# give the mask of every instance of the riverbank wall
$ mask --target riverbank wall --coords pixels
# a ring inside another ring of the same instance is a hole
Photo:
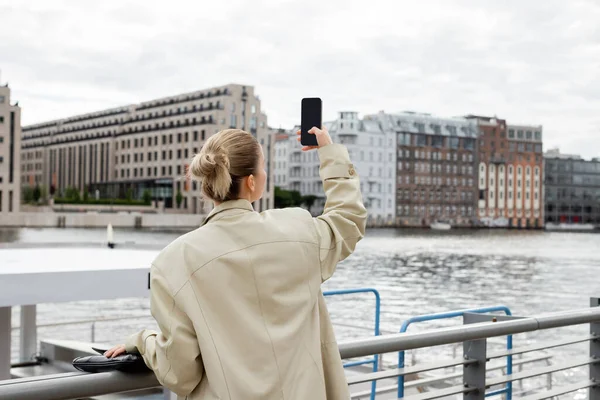
[[[200,226],[207,215],[201,214],[167,214],[145,213],[130,213],[126,212],[116,213],[102,213],[98,212],[90,213],[64,212],[52,212],[48,213],[32,212],[21,212],[17,213],[0,214],[0,227],[31,227],[48,228],[52,227],[71,228],[86,228],[105,227],[109,224],[116,228],[194,228]]]

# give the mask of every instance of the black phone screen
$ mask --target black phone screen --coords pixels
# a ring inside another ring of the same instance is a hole
[[[316,146],[318,143],[315,135],[307,133],[313,127],[322,128],[322,102],[320,98],[303,98],[301,106],[301,144],[305,146]]]

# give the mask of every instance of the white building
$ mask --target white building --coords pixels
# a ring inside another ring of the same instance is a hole
[[[289,181],[290,173],[289,168],[290,154],[293,147],[300,146],[295,139],[295,133],[281,129],[273,130],[270,132],[275,139],[274,172],[274,185],[282,189],[289,190]]]
[[[357,112],[340,112],[338,119],[325,123],[334,142],[344,144],[348,149],[351,160],[360,177],[363,200],[369,212],[369,225],[393,224],[395,215],[395,147],[395,132],[386,133],[382,129],[379,121],[360,119]],[[301,152],[301,146],[295,139],[296,128],[290,132],[278,135],[276,140],[275,173],[275,185],[288,190],[297,190],[303,195],[315,195],[317,200],[311,210],[315,215],[323,210],[325,197],[319,173],[319,161],[317,151]]]

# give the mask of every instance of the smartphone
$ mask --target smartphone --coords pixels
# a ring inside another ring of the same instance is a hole
[[[301,144],[305,146],[318,146],[316,135],[307,133],[313,127],[322,128],[322,102],[320,98],[303,98],[301,104]]]

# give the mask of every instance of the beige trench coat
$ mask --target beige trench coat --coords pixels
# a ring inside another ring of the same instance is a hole
[[[334,273],[337,263],[351,254],[359,240],[364,236],[367,213],[361,198],[359,180],[344,145],[332,144],[317,150],[321,161],[320,172],[327,199],[323,214],[315,219],[305,210],[298,208],[279,209],[256,213],[247,200],[228,201],[214,208],[200,228],[178,238],[161,252],[151,266],[151,311],[160,328],[160,332],[145,330],[130,337],[125,345],[129,352],[138,351],[163,385],[185,399],[269,400],[274,399],[328,400],[349,399],[349,393],[333,329],[320,287]]]

